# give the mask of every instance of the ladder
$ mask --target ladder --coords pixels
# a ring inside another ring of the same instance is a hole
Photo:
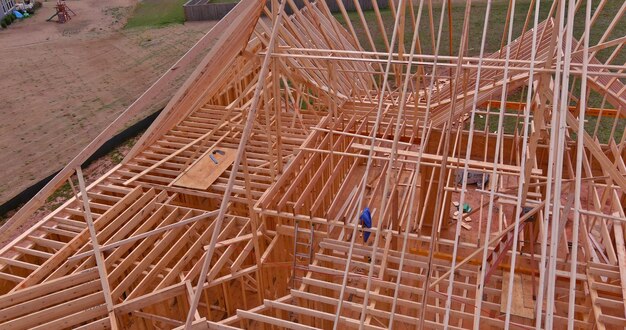
[[[492,274],[497,268],[504,258],[511,247],[513,243],[516,238],[513,230],[509,230],[506,234],[501,237],[493,251],[489,254],[487,258],[485,279],[484,280],[485,285],[487,284],[489,279]],[[519,224],[518,233],[522,231],[528,222],[528,219]]]
[[[296,288],[296,282],[300,282],[309,269],[309,265],[311,264],[313,255],[314,231],[314,224],[311,224],[311,230],[304,230],[300,229],[299,222],[297,219],[294,226],[294,237],[293,260],[293,264],[290,288]]]

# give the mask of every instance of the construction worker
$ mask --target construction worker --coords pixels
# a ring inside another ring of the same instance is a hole
[[[370,211],[368,207],[366,207],[362,213],[360,217],[360,222],[363,229],[363,241],[366,246],[368,240],[371,233],[370,231],[365,229],[365,228],[370,229],[372,225],[372,216]],[[371,262],[371,256],[367,256],[368,262]]]

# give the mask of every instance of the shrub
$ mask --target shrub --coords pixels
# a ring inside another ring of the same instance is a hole
[[[11,25],[12,21],[10,17],[8,15],[6,16],[2,19],[2,23],[3,21],[7,26],[10,25]]]
[[[7,28],[7,26],[8,26],[4,20],[0,21],[0,26],[3,28]]]
[[[35,1],[34,3],[34,7],[32,8],[37,9],[38,9],[42,7],[42,2],[40,1]]]

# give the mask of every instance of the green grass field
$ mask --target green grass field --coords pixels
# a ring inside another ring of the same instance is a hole
[[[182,5],[188,0],[144,0],[136,6],[132,15],[128,20],[125,28],[152,27],[158,27],[170,24],[180,24],[184,23],[184,15]]]

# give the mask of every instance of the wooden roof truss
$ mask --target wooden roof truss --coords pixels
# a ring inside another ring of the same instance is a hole
[[[325,1],[244,0],[1,228],[3,239],[20,228],[57,188],[69,181],[74,196],[0,250],[0,328],[158,329],[169,328],[367,328],[541,328],[612,329],[626,327],[626,165],[624,161],[626,101],[623,24],[626,7],[607,0],[530,1],[526,6],[510,1],[501,32],[493,27],[497,4],[391,0],[387,12],[374,5],[374,11],[347,13],[339,0],[340,13],[331,14]],[[212,49],[123,161],[87,187],[80,168],[89,155],[148,103],[210,44]],[[372,211],[372,228],[364,228],[358,218],[366,206]],[[500,47],[487,46],[486,39],[492,33],[502,33]],[[468,184],[469,175],[482,175],[484,184]],[[458,212],[468,202],[473,210]]]

